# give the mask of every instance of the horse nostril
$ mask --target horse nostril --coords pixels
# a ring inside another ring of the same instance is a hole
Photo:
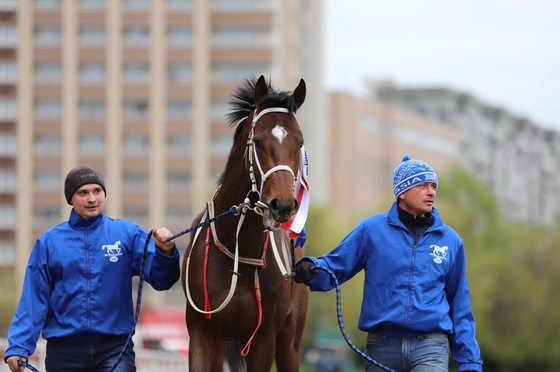
[[[276,198],[274,198],[269,204],[269,209],[271,209],[273,211],[279,211],[281,202]]]

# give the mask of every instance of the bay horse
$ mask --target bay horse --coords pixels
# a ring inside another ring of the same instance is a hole
[[[304,138],[295,114],[305,100],[306,88],[303,78],[292,93],[274,90],[263,76],[248,78],[230,100],[232,108],[227,116],[230,126],[236,126],[232,148],[215,194],[204,210],[193,220],[193,226],[213,218],[214,222],[190,233],[190,240],[182,262],[182,286],[187,299],[186,320],[189,336],[189,372],[221,372],[230,342],[244,350],[236,355],[245,360],[247,372],[270,371],[274,362],[278,371],[295,372],[299,370],[299,347],[305,324],[309,292],[307,287],[291,279],[292,263],[303,256],[303,249],[290,249],[289,233],[281,227],[298,212],[298,201],[294,196],[294,188],[303,166],[302,150]],[[230,211],[234,205],[236,213],[220,218],[214,218]]]

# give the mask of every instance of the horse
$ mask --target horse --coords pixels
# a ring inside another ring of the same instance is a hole
[[[212,199],[194,219],[193,226],[215,219],[212,223],[192,231],[182,263],[182,287],[187,298],[186,321],[189,334],[189,372],[222,372],[226,354],[237,346],[241,353],[233,353],[243,361],[248,372],[270,371],[274,362],[278,371],[295,372],[299,370],[299,348],[305,325],[309,293],[308,287],[291,280],[293,262],[304,255],[303,248],[290,249],[293,241],[283,227],[297,213],[299,206],[294,190],[304,162],[302,153],[304,138],[295,114],[305,100],[306,86],[302,78],[292,93],[275,90],[262,75],[257,79],[250,76],[230,99],[231,110],[227,115],[230,127],[236,126],[232,148]],[[235,213],[227,215],[228,209]]]

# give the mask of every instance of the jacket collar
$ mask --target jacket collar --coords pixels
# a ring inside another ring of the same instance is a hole
[[[85,219],[81,217],[75,212],[74,208],[72,208],[68,222],[70,227],[74,229],[83,229],[96,227],[100,224],[104,217],[104,213],[100,212],[97,216],[93,217],[94,218]]]
[[[401,226],[401,227],[405,228],[405,226],[399,218],[399,214],[397,202],[395,201],[389,211],[387,217],[389,223],[395,225]],[[440,217],[439,213],[436,208],[432,208],[432,214],[433,222],[431,226],[427,230],[434,230],[443,228],[443,223]]]

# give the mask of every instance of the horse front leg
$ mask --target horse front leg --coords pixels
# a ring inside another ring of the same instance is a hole
[[[219,336],[213,337],[212,333],[207,330],[198,328],[193,330],[189,330],[190,335],[189,348],[189,372],[222,372],[225,358],[226,351],[228,346],[228,342],[219,338]]]
[[[248,355],[245,357],[247,365],[247,372],[266,372],[271,370],[274,359],[275,339],[274,328],[273,324],[265,325],[258,331],[262,334],[257,334],[251,345]]]

